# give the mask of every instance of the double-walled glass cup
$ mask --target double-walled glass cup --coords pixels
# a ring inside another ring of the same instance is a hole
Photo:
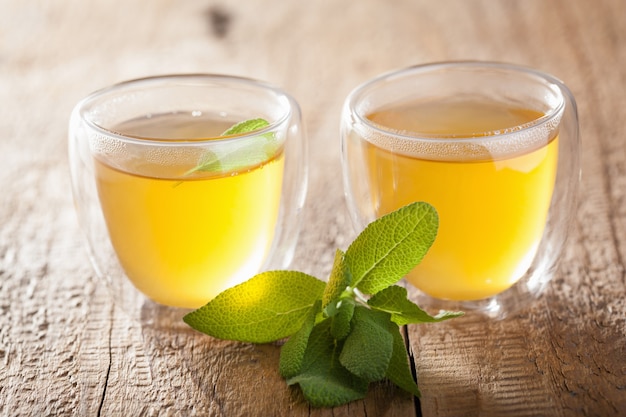
[[[147,298],[161,305],[187,309],[200,307],[224,290],[268,269],[285,269],[291,262],[296,244],[307,185],[307,151],[299,106],[294,99],[278,88],[251,79],[214,75],[171,75],[124,82],[96,92],[79,102],[72,113],[69,130],[69,152],[74,196],[80,224],[87,237],[90,258],[97,273],[107,283],[117,303],[127,311],[140,307]],[[253,132],[227,131],[235,124],[255,119]]]
[[[405,279],[419,290],[419,302],[426,307],[477,311],[494,318],[506,317],[540,295],[555,271],[574,214],[579,175],[579,137],[576,105],[571,93],[562,82],[549,75],[527,68],[498,63],[472,62],[449,62],[412,67],[378,77],[356,88],[346,100],[341,121],[342,157],[345,191],[352,219],[359,230],[376,218],[413,201],[424,201],[433,205],[439,214],[438,236],[422,262]]]

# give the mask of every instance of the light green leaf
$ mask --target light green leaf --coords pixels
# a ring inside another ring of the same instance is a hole
[[[281,347],[279,365],[279,373],[285,378],[289,378],[295,376],[300,372],[304,356],[308,343],[310,334],[314,327],[317,315],[321,310],[321,301],[317,300],[314,305],[310,310],[301,328],[289,338],[287,342]]]
[[[435,316],[430,315],[408,299],[406,289],[398,286],[392,286],[380,291],[369,299],[368,303],[372,308],[390,313],[394,322],[400,326],[412,323],[431,323],[438,322],[461,316],[465,313],[457,312],[443,311]]]
[[[223,136],[237,135],[252,132],[269,126],[269,122],[261,118],[257,118],[255,119],[251,119],[240,122],[232,126],[221,134]]]
[[[224,291],[204,306],[184,316],[183,320],[195,329],[217,338],[256,343],[272,342],[291,335],[301,327],[310,309],[321,298],[326,283],[304,273],[293,271],[268,271],[260,274],[241,284]]]
[[[216,153],[209,150],[205,150],[203,155],[198,162],[197,166],[186,172],[185,175],[189,175],[195,172],[201,171],[208,172],[224,172],[220,158]]]
[[[326,319],[315,326],[309,338],[309,343],[303,360],[301,373],[287,380],[288,385],[299,384],[305,398],[313,407],[333,407],[364,398],[367,392],[368,382],[352,374],[342,366],[339,360],[339,354],[343,342],[337,342],[330,333],[330,319]]]
[[[390,315],[386,313],[372,310],[366,307],[357,305],[354,312],[352,330],[346,339],[339,358],[342,365],[352,373],[370,382],[381,380],[385,376],[393,350],[393,337],[389,332]]]
[[[270,132],[241,142],[227,142],[218,148],[217,146],[212,150],[206,150],[195,167],[186,172],[185,176],[198,172],[235,172],[244,168],[256,166],[268,160],[277,153],[280,145],[277,142],[273,133]],[[257,118],[237,123],[222,133],[221,137],[237,135],[241,135],[259,130],[269,126],[269,122],[263,119]]]
[[[344,254],[339,248],[336,252],[332,270],[322,298],[322,308],[327,310],[327,314],[330,316],[334,315],[336,310],[336,304],[342,294],[350,284],[350,274],[344,261]]]
[[[345,258],[346,263],[352,275],[352,286],[357,288],[366,294],[373,294],[395,283],[419,264],[434,241],[438,227],[438,218],[435,209],[427,203],[419,202],[410,204],[379,218],[367,226],[346,251]]]

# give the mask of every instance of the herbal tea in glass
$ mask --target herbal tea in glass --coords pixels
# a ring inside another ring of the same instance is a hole
[[[429,303],[447,309],[481,310],[495,317],[503,317],[529,297],[537,296],[553,274],[573,211],[578,178],[578,137],[576,108],[569,92],[558,80],[534,70],[497,63],[455,62],[413,67],[379,77],[355,89],[346,101],[341,127],[345,189],[351,214],[358,229],[374,219],[414,201],[424,201],[434,206],[439,216],[439,228],[436,240],[422,262],[405,278],[424,294],[424,306]]]
[[[527,271],[541,240],[553,190],[558,156],[558,139],[554,136],[544,138],[545,142],[526,146],[522,139],[512,142],[510,154],[495,159],[489,155],[478,156],[469,149],[436,160],[422,154],[418,146],[395,153],[362,139],[356,141],[367,149],[361,151],[366,155],[368,180],[377,214],[381,216],[413,201],[426,201],[436,207],[441,220],[437,238],[424,261],[407,276],[407,280],[431,296],[456,300],[475,300],[495,295],[510,287]],[[541,118],[543,114],[530,110],[504,107],[494,103],[467,100],[462,102],[412,103],[371,113],[366,117],[378,126],[397,131],[445,135],[451,143],[458,137],[477,134],[487,136],[497,131],[506,131]]]
[[[78,105],[71,125],[70,148],[75,193],[80,220],[86,230],[95,269],[111,284],[115,298],[123,300],[131,290],[118,279],[120,275],[151,300],[172,307],[195,308],[202,306],[219,293],[270,267],[285,267],[290,262],[298,232],[298,218],[306,186],[305,151],[299,124],[299,111],[295,102],[279,90],[254,81],[230,77],[194,75],[158,77],[124,83],[94,94]]]
[[[95,170],[98,193],[111,240],[124,271],[136,287],[150,298],[162,304],[185,307],[202,305],[223,290],[252,276],[261,268],[271,247],[278,216],[284,161],[281,148],[275,154],[256,164],[229,171],[200,172],[187,176],[183,174],[193,168],[182,154],[179,163],[172,161],[166,165],[151,161],[149,155],[140,156],[122,167],[114,167],[104,157],[96,158]],[[186,138],[185,140],[205,140],[217,137],[233,123],[181,115],[172,115],[131,121],[113,129],[133,137]]]

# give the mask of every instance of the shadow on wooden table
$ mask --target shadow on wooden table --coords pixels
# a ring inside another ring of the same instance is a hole
[[[166,411],[152,409],[150,404],[169,404],[171,411],[203,415],[230,416],[373,416],[403,417],[417,415],[412,397],[392,384],[386,382],[371,385],[366,399],[331,409],[313,409],[307,404],[298,388],[288,386],[278,372],[278,367],[281,343],[257,344],[235,342],[216,339],[193,330],[182,321],[183,311],[164,307],[147,301],[141,309],[140,323],[142,340],[134,353],[142,351],[150,373],[135,383],[144,385],[150,391],[150,386],[170,386],[167,402],[160,398],[150,399],[150,394],[137,400],[144,403],[144,412]]]

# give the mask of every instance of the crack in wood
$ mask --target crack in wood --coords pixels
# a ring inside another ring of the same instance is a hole
[[[411,373],[413,377],[414,381],[418,381],[417,369],[414,356],[411,349],[411,345],[409,341],[409,335],[408,331],[407,326],[402,326],[402,333],[404,337],[405,347],[408,356]],[[419,397],[413,396],[414,409],[416,417],[422,417],[421,405]]]
[[[111,324],[109,328],[108,341],[108,364],[104,382],[101,396],[97,412],[97,417],[102,417],[102,412],[106,399],[107,390],[111,371],[113,358],[112,347],[112,341],[113,325]],[[113,304],[110,309],[109,316],[112,324],[114,322],[113,318],[114,308]]]

